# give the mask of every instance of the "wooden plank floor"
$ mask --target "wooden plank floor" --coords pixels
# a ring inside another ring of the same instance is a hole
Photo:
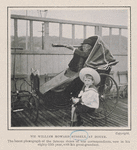
[[[16,114],[11,120],[11,126],[14,127],[69,127],[70,125],[70,107],[67,107],[63,109],[60,109],[48,110],[43,103],[40,103],[39,106],[39,115],[37,120],[35,123],[31,122],[29,118],[28,118],[21,112],[16,112]],[[128,125],[128,106],[127,99],[119,99],[119,101],[116,108],[112,114],[107,118],[107,120],[102,119],[100,120],[94,120],[89,118],[89,116],[84,116],[83,119],[84,123],[83,126],[87,126],[94,127],[92,126],[101,127],[127,127]]]

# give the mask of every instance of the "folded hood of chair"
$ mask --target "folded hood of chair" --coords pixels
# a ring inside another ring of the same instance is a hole
[[[94,40],[95,42],[94,46],[85,63],[85,67],[86,66],[94,68],[98,68],[98,67],[114,61],[115,61],[115,59],[111,53],[108,47],[101,38],[102,37],[96,36],[91,36],[93,37],[89,37],[89,38]]]

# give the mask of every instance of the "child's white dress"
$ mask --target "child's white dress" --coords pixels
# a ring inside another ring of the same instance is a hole
[[[78,96],[79,98],[80,96],[82,100],[81,104],[83,105],[83,104],[91,108],[96,108],[96,110],[99,106],[99,95],[96,89],[92,88],[85,88],[85,90],[83,93],[83,89]]]
[[[85,106],[84,105],[90,108],[95,108],[96,110],[99,106],[99,95],[97,91],[94,87],[89,87],[91,88],[84,88],[84,90],[83,90],[79,93],[78,97],[81,97],[81,105]],[[74,113],[76,108],[75,105],[75,104],[72,105],[71,114],[71,121],[77,121],[77,117],[76,113]],[[77,97],[76,99],[73,99],[73,102],[76,103],[79,101]]]

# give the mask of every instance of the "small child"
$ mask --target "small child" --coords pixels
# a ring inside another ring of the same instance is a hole
[[[84,82],[84,85],[81,91],[78,96],[78,98],[72,98],[73,103],[71,111],[71,120],[72,126],[79,126],[83,124],[83,122],[81,120],[80,114],[85,113],[92,112],[99,107],[99,95],[95,86],[96,85],[100,82],[100,74],[99,76],[98,72],[91,68],[84,68],[80,71],[79,75],[80,79]]]

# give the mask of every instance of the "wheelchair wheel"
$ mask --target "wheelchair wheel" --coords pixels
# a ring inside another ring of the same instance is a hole
[[[99,99],[99,108],[95,110],[96,111],[89,116],[93,119],[102,119],[108,117],[115,109],[117,105],[119,98],[119,92],[117,84],[114,79],[110,76],[106,74],[102,74],[104,73],[100,74],[101,80],[100,84],[98,85]]]
[[[38,117],[38,98],[35,96],[31,95],[25,103],[25,111],[24,112],[27,118],[28,117],[32,122],[36,122]]]

